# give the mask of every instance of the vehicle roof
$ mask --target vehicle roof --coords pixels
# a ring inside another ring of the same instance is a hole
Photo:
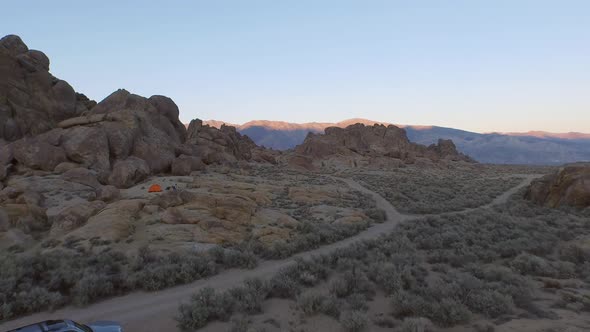
[[[40,322],[26,326],[13,330],[8,332],[57,332],[73,326],[72,322],[65,320],[50,320],[46,321]]]

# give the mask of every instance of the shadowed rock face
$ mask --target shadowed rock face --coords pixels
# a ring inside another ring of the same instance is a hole
[[[585,208],[590,206],[590,163],[580,163],[565,166],[556,172],[534,181],[529,186],[525,195],[526,198],[538,204],[550,207],[569,206],[580,208]]]
[[[208,125],[203,125],[202,120],[196,119],[189,123],[186,143],[183,148],[190,151],[185,153],[200,156],[205,164],[222,163],[230,163],[242,160],[260,162],[276,163],[275,158],[276,153],[259,147],[247,136],[239,134],[235,127],[223,125],[218,129]]]
[[[356,155],[367,157],[390,157],[405,160],[410,160],[417,157],[423,157],[438,160],[438,159],[472,161],[469,157],[459,153],[451,140],[439,140],[438,144],[434,144],[428,147],[410,142],[407,137],[404,129],[392,125],[386,126],[377,124],[370,126],[358,123],[345,128],[333,127],[326,128],[325,134],[309,134],[303,143],[295,148],[295,153],[316,158],[327,158],[333,156],[352,156]]]
[[[13,141],[26,136],[41,134],[55,127],[59,121],[79,115],[91,108],[94,103],[81,94],[77,94],[68,83],[55,77],[49,73],[49,60],[45,54],[39,51],[29,49],[18,36],[8,35],[0,40],[0,140]]]

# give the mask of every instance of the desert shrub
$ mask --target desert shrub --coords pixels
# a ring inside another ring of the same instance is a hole
[[[246,316],[238,315],[233,317],[232,316],[231,323],[230,332],[250,332],[252,320]]]
[[[372,264],[369,268],[369,278],[373,281],[382,289],[388,294],[394,293],[403,288],[402,272],[399,267],[393,264],[388,262],[384,263],[380,262],[377,262]]]
[[[191,282],[217,273],[220,269],[237,266],[253,266],[252,254],[245,253],[224,253],[219,262],[214,254],[185,252],[162,255],[154,252],[147,247],[141,247],[134,257],[106,249],[96,254],[74,252],[67,250],[57,250],[41,254],[12,254],[0,256],[0,300],[5,304],[0,314],[14,317],[32,312],[73,303],[80,305],[91,303],[106,297],[120,295],[136,289],[157,290],[172,286]],[[44,288],[46,295],[39,298],[49,298],[46,304],[22,305],[16,302],[33,292],[34,286],[37,294]],[[70,239],[72,243],[77,243],[75,239]]]
[[[561,260],[577,264],[583,264],[590,261],[590,248],[585,248],[575,244],[569,244],[561,247],[559,251],[559,256]]]
[[[510,265],[515,270],[522,274],[529,275],[547,277],[554,277],[558,274],[554,267],[548,261],[541,257],[536,256],[525,253],[523,253],[514,258]]]
[[[324,314],[332,317],[337,319],[339,317],[340,313],[341,304],[340,302],[336,297],[328,295],[328,296],[324,297],[323,301],[322,302],[320,311]]]
[[[217,319],[226,320],[230,317],[233,309],[231,299],[225,294],[217,294],[213,288],[204,288],[192,295],[189,303],[181,304],[179,308],[179,313],[176,319],[178,324],[176,325],[182,330],[192,330],[200,328],[204,326],[210,321]]]
[[[354,293],[369,294],[374,294],[374,287],[364,272],[353,268],[352,270],[348,270],[344,272],[331,281],[329,287],[330,293],[338,297],[346,297]]]
[[[269,293],[269,288],[267,282],[255,277],[254,279],[248,279],[244,282],[244,286],[232,288],[228,292],[232,299],[235,306],[236,311],[251,314],[256,314],[262,312],[262,304],[268,295]]]
[[[22,290],[14,295],[13,301],[5,306],[3,304],[3,311],[4,319],[10,318],[22,313],[34,312],[44,310],[49,310],[61,306],[64,302],[64,298],[58,292],[51,292],[41,287],[33,287],[27,290]]]
[[[220,265],[229,268],[233,267],[246,268],[251,269],[257,266],[257,257],[254,253],[249,250],[237,250],[225,249],[219,246],[216,246],[209,250],[207,254],[211,255],[215,262]]]
[[[510,268],[497,265],[490,265],[486,266],[470,266],[470,273],[485,282],[486,287],[511,297],[517,306],[524,309],[530,309],[532,300],[532,290],[530,281],[524,277],[513,272]]]
[[[326,298],[326,296],[316,292],[311,291],[304,293],[297,297],[297,308],[302,311],[305,315],[310,316],[314,315],[322,311],[323,306],[322,305]]]
[[[385,328],[392,329],[397,326],[398,326],[398,322],[390,317],[384,316],[374,318],[373,323],[381,328]]]
[[[264,280],[254,278],[245,280],[243,286],[235,287],[225,292],[217,293],[211,288],[205,288],[192,295],[190,301],[179,306],[179,313],[176,319],[178,323],[178,327],[183,330],[188,330],[197,329],[204,326],[209,322],[215,320],[228,320],[234,312],[239,312],[247,314],[253,314],[260,313],[262,309],[262,304],[268,294],[268,286]]]
[[[474,312],[481,313],[488,317],[494,318],[504,314],[508,314],[514,312],[514,302],[510,296],[502,294],[498,291],[484,290],[480,290],[480,291],[469,294],[466,299],[466,305]]]
[[[557,278],[564,279],[575,278],[576,276],[576,264],[575,264],[571,262],[555,261],[557,262],[552,262],[552,265],[556,271],[557,275],[556,276]]]
[[[351,291],[345,279],[340,277],[337,277],[330,282],[329,287],[330,294],[331,294],[340,298],[350,295]]]
[[[452,326],[468,322],[471,318],[471,311],[463,304],[453,299],[449,298],[445,298],[439,302],[438,306],[436,306],[436,310],[433,315],[435,321],[442,326]]]
[[[422,317],[410,317],[404,319],[398,331],[401,332],[434,332],[435,330],[434,326],[430,320],[426,318]]]
[[[358,332],[362,331],[367,327],[368,321],[366,314],[360,311],[345,311],[347,312],[342,312],[340,316],[339,321],[345,331],[352,332]]]
[[[429,285],[420,285],[408,290],[400,290],[394,293],[391,298],[391,304],[394,316],[400,318],[420,316],[427,317],[442,326],[452,326],[467,322],[471,319],[471,311],[463,302],[466,297],[481,286],[481,282],[475,278],[458,274],[452,274],[451,276],[440,279],[433,279]]]
[[[78,281],[72,290],[73,302],[79,305],[84,305],[105,297],[111,296],[115,294],[115,287],[112,282],[111,278],[102,274],[97,274],[93,275],[86,275]]]
[[[556,304],[558,307],[575,309],[573,310],[577,311],[585,311],[590,312],[590,296],[582,294],[576,294],[570,291],[565,290],[563,291],[559,291],[560,298]]]
[[[313,286],[326,279],[328,275],[328,268],[323,264],[313,260],[308,260],[296,259],[296,263],[288,266],[282,269],[272,277],[269,282],[269,291],[272,296],[283,298],[294,298],[299,294],[302,287],[305,286]]]
[[[431,314],[435,312],[432,309],[431,303],[425,300],[425,299],[418,295],[413,294],[407,291],[402,290],[395,293],[391,295],[391,302],[392,312],[394,316],[400,318],[416,316],[420,316],[424,313],[427,314]]]
[[[282,298],[293,298],[299,294],[301,290],[301,286],[297,278],[293,276],[287,271],[284,270],[280,271],[271,278],[269,283],[272,296]]]
[[[326,279],[329,273],[329,269],[320,261],[321,257],[316,258],[318,259],[312,260],[305,260],[297,258],[295,263],[290,270],[290,273],[299,277],[300,282],[307,286],[314,286],[321,281]]]
[[[346,298],[346,302],[351,311],[362,311],[364,312],[368,310],[368,308],[367,299],[365,295],[357,293],[352,294]]]

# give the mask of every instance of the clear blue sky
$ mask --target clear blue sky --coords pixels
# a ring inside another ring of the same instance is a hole
[[[295,122],[332,121],[358,117],[403,124],[441,125],[476,131],[522,131],[533,130],[590,132],[590,1],[496,0],[434,1],[222,1],[45,1],[4,1],[1,6],[0,34],[19,34],[30,48],[43,50],[51,58],[51,71],[93,99],[100,100],[119,87],[144,96],[158,94],[170,96],[179,105],[183,122],[197,117],[239,123],[254,119],[282,120]]]

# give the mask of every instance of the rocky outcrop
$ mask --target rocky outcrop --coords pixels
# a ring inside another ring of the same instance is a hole
[[[133,230],[133,222],[137,217],[144,205],[143,200],[121,200],[110,204],[88,219],[84,225],[69,233],[72,237],[82,239],[90,239],[97,236],[106,241],[119,241],[129,236]],[[96,206],[91,206],[85,213],[92,213],[96,212]]]
[[[528,188],[524,197],[538,204],[550,207],[569,206],[580,208],[585,208],[590,206],[590,163],[579,163],[565,166],[554,173],[533,181]]]
[[[377,124],[370,126],[358,123],[345,128],[333,127],[326,128],[324,134],[309,133],[304,142],[295,148],[295,154],[310,157],[317,160],[334,157],[356,156],[365,157],[387,157],[410,161],[418,157],[428,158],[434,160],[473,161],[468,157],[458,152],[452,141],[448,140],[439,140],[438,144],[434,144],[428,147],[410,142],[404,129],[391,125],[386,126]]]
[[[202,170],[206,164],[226,164],[237,165],[238,161],[276,162],[272,153],[258,147],[249,138],[238,133],[234,127],[224,126],[219,129],[203,125],[200,120],[193,121],[189,127],[188,135],[185,127],[179,120],[179,108],[170,98],[157,95],[147,98],[136,95],[122,89],[116,91],[97,104],[82,94],[76,92],[66,82],[55,78],[49,72],[49,60],[42,52],[30,50],[18,36],[6,36],[0,40],[0,182],[11,176],[11,172],[22,175],[41,171],[61,174],[75,168],[85,168],[95,173],[98,184],[92,184],[94,188],[108,184],[123,188],[127,188],[151,175],[165,173],[188,175],[193,171]]]
[[[98,180],[103,184],[109,183],[123,187],[132,185],[150,174],[170,171],[171,165],[176,157],[175,150],[185,141],[186,131],[178,119],[178,108],[168,97],[154,96],[148,99],[130,93],[124,90],[118,90],[93,108],[92,114],[67,119],[57,123],[57,127],[39,135],[23,138],[1,148],[12,153],[3,163],[15,162],[27,168],[48,171],[64,172],[73,164],[89,169],[97,173]],[[126,166],[134,166],[132,173],[137,170],[137,174],[124,174]],[[142,164],[138,166],[138,161],[124,162],[132,157],[140,159]],[[118,162],[123,163],[117,167]]]
[[[49,72],[50,62],[46,55],[39,51],[29,49],[18,36],[8,35],[0,40],[0,138],[10,142],[26,136],[37,135],[56,127],[58,122],[78,115],[89,110],[93,103],[84,96],[76,93],[68,83],[53,76]]]
[[[202,159],[205,164],[224,163],[234,163],[239,160],[250,160],[252,156],[252,149],[256,146],[249,138],[238,133],[234,127],[227,126],[223,126],[219,129],[203,124],[199,118],[191,121],[188,127],[186,144],[183,148],[190,151],[185,154],[197,155]]]
[[[28,168],[49,171],[53,171],[57,165],[68,160],[65,152],[63,148],[51,144],[47,134],[43,134],[36,137],[26,138],[20,140],[12,144],[14,159],[19,163],[28,167]]]

